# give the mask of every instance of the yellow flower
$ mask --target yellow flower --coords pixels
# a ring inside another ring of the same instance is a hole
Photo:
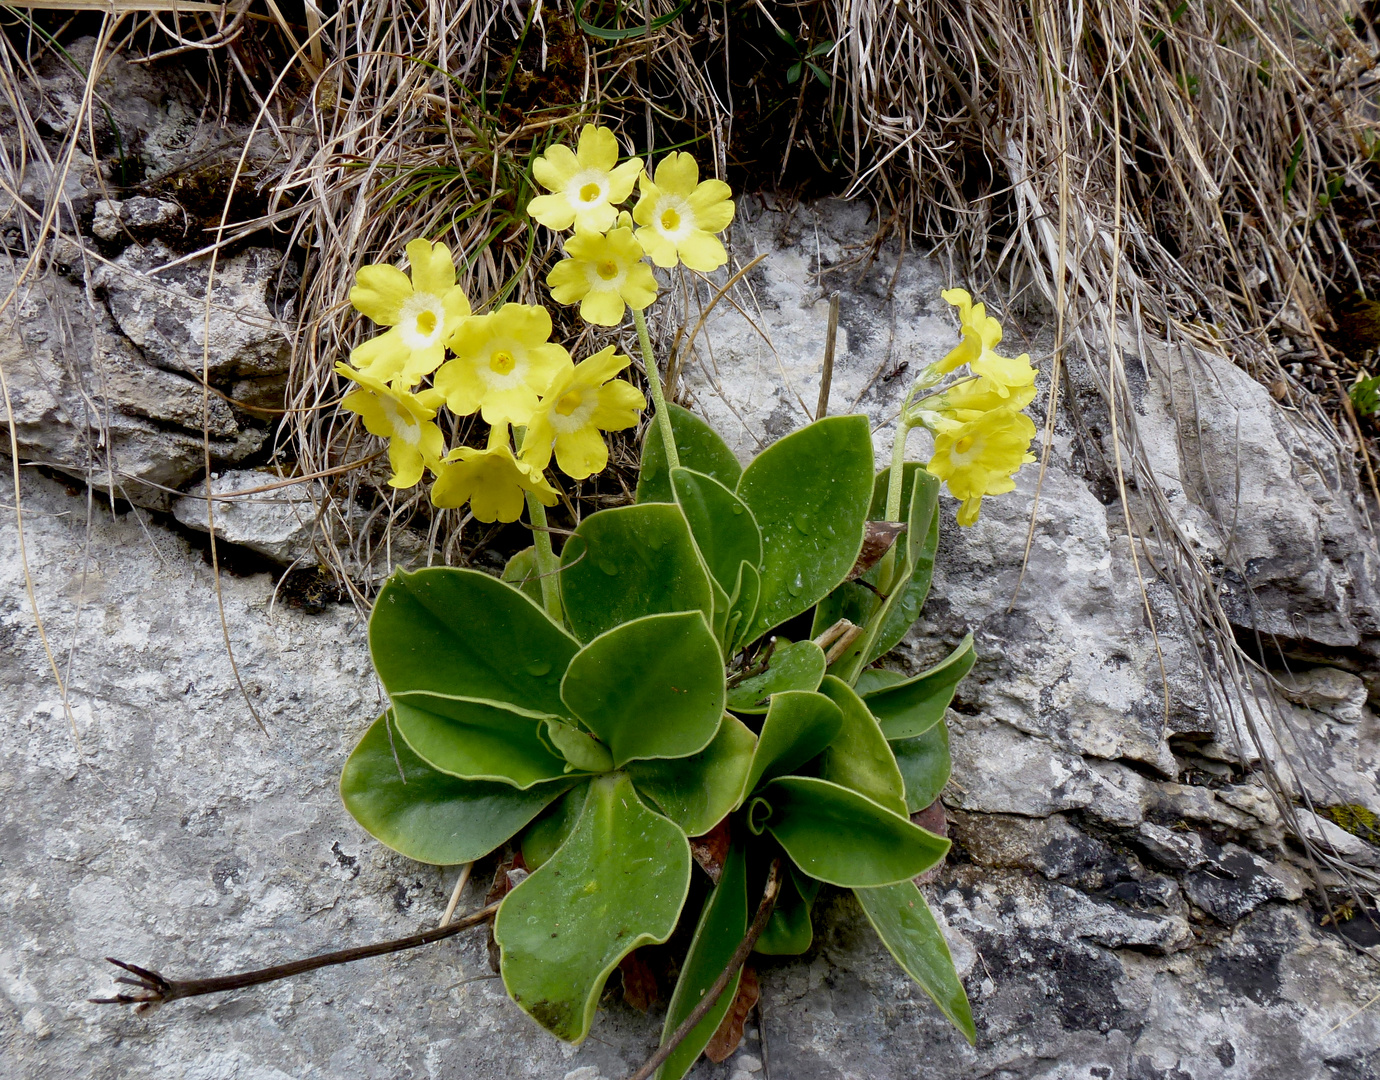
[[[608,461],[608,449],[600,432],[624,429],[635,425],[647,402],[641,392],[627,382],[613,378],[630,364],[628,357],[615,354],[615,346],[609,346],[558,377],[532,416],[523,441],[521,452],[523,460],[540,469],[546,468],[554,451],[560,469],[574,479],[580,480],[603,470]]]
[[[921,401],[917,407],[922,410],[932,410],[953,421],[964,423],[977,419],[981,414],[1003,407],[1019,411],[1029,405],[1037,395],[1034,384],[1015,387],[1003,387],[985,376],[962,381],[940,395]]]
[[[573,363],[565,347],[549,341],[552,329],[550,314],[542,307],[507,302],[498,312],[463,320],[447,344],[457,356],[440,367],[433,380],[435,388],[442,393],[451,412],[465,416],[481,409],[484,421],[492,425],[510,423],[525,425],[538,405],[539,394],[544,393],[558,375]]]
[[[616,326],[623,320],[625,305],[641,311],[656,299],[656,282],[650,267],[642,261],[643,251],[629,227],[620,226],[603,235],[578,230],[565,244],[566,258],[555,265],[546,280],[555,301],[565,304],[580,303],[580,317],[595,325]]]
[[[444,358],[445,343],[462,319],[470,315],[471,308],[462,288],[456,284],[456,274],[450,251],[444,244],[435,244],[418,237],[405,247],[411,266],[411,278],[392,265],[376,264],[359,269],[349,297],[353,306],[376,323],[391,328],[383,334],[361,344],[351,352],[350,361],[359,370],[401,389],[408,389],[437,368]]]
[[[628,198],[642,169],[641,161],[634,158],[617,165],[619,149],[616,137],[609,128],[586,125],[580,132],[577,153],[562,144],[553,145],[533,163],[533,177],[552,194],[537,196],[528,203],[527,212],[540,223],[552,229],[562,230],[573,226],[579,231],[605,232],[614,224],[617,204]]]
[[[691,269],[704,272],[715,270],[727,263],[727,255],[722,243],[712,234],[720,232],[732,221],[735,210],[729,185],[714,179],[698,182],[698,165],[691,154],[673,151],[657,165],[654,181],[645,174],[640,177],[640,197],[633,210],[633,218],[641,226],[635,236],[656,265],[665,268],[674,267],[678,260]]]
[[[445,451],[444,436],[433,420],[438,402],[433,390],[418,394],[391,388],[379,378],[352,369],[342,363],[336,363],[335,371],[360,385],[342,398],[342,407],[359,415],[369,433],[389,440],[388,455],[394,474],[388,482],[396,488],[412,488],[421,478],[425,466],[436,467]]]
[[[1007,407],[984,412],[973,420],[936,433],[934,453],[927,467],[930,473],[946,483],[951,494],[964,502],[957,515],[959,525],[970,526],[977,521],[983,496],[1002,494],[1015,489],[1014,475],[1022,465],[1036,459],[1027,451],[1036,431],[1033,421],[1022,413]]]
[[[944,290],[941,296],[960,311],[962,342],[934,367],[940,373],[951,372],[966,362],[974,374],[987,378],[987,388],[1006,399],[1014,388],[1033,386],[1036,373],[1026,353],[1014,359],[1000,356],[994,350],[1004,333],[998,320],[987,315],[983,303],[974,304],[969,293],[961,289]]]
[[[432,504],[442,508],[458,508],[469,502],[472,515],[481,522],[513,522],[519,518],[524,507],[526,492],[533,492],[543,505],[550,506],[558,502],[559,494],[548,482],[540,469],[515,458],[508,444],[508,429],[505,423],[491,429],[488,449],[483,450],[467,447],[456,448],[435,470],[438,476],[431,489]]]

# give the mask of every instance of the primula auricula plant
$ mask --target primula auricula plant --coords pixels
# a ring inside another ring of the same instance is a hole
[[[374,837],[408,857],[438,865],[470,862],[512,840],[530,874],[504,898],[493,927],[510,996],[544,1028],[572,1043],[586,1038],[607,976],[638,945],[666,942],[683,916],[697,924],[668,1008],[666,1040],[701,1001],[745,935],[765,879],[781,883],[757,953],[798,955],[811,945],[811,907],[822,884],[851,889],[889,951],[971,1041],[972,1014],[940,931],[913,879],[943,859],[949,844],[910,820],[936,800],[951,770],[944,712],[974,658],[971,637],[935,668],[909,678],[876,665],[915,622],[928,591],[938,542],[939,482],[961,500],[960,524],[976,522],[982,498],[1011,490],[1036,430],[1027,415],[1036,375],[1028,360],[997,355],[1002,328],[962,289],[944,293],[962,319],[962,343],[922,374],[904,403],[891,466],[877,474],[865,416],[825,417],[782,439],[743,467],[711,426],[665,400],[642,313],[658,296],[653,265],[712,272],[728,260],[718,235],[734,216],[728,186],[700,177],[690,154],[670,153],[649,177],[636,159],[620,162],[613,132],[588,125],[574,149],[553,145],[532,169],[544,189],[528,210],[544,227],[573,230],[547,280],[554,297],[597,325],[618,326],[631,308],[656,415],[645,436],[635,503],[587,515],[556,553],[544,517],[559,495],[554,468],[578,481],[606,467],[604,432],[635,426],[645,400],[620,374],[631,361],[610,348],[574,363],[543,308],[512,303],[476,316],[457,287],[449,250],[421,239],[407,245],[412,277],[386,265],[362,268],[351,300],[386,332],[357,347],[340,373],[357,384],[342,403],[388,443],[395,486],[410,487],[431,472],[431,501],[493,522],[529,517],[535,545],[513,556],[501,580],[471,569],[437,568],[393,575],[379,596],[368,628],[374,663],[391,701],[349,757],[340,784],[346,808]],[[720,1024],[737,990],[738,974],[660,1068],[664,1080],[684,1075]],[[486,448],[446,448],[434,415],[442,407],[491,425]],[[934,433],[928,466],[904,461],[906,434],[917,425]],[[690,837],[709,837],[703,866],[713,884],[694,882]]]

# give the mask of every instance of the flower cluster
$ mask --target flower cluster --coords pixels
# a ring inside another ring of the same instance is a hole
[[[983,496],[1003,494],[1015,489],[1014,475],[1022,465],[1036,460],[1028,450],[1037,430],[1032,420],[1021,411],[1035,399],[1035,370],[1026,354],[1011,359],[993,351],[1003,338],[1000,324],[962,288],[943,291],[942,297],[960,311],[962,341],[950,353],[923,373],[903,408],[902,423],[906,426],[924,426],[934,434],[934,452],[927,471],[947,484],[951,494],[963,502],[956,517],[960,525],[971,526],[977,521]],[[947,379],[966,365],[968,374]]]
[[[565,258],[552,269],[546,281],[556,302],[580,305],[580,316],[594,325],[618,326],[629,308],[639,313],[657,298],[657,282],[644,256],[663,269],[681,265],[706,273],[725,265],[728,255],[717,236],[734,218],[734,206],[728,185],[716,179],[700,181],[697,162],[689,153],[672,152],[660,161],[651,177],[636,158],[618,164],[618,143],[611,129],[589,125],[582,129],[575,152],[563,145],[553,146],[533,163],[533,177],[551,193],[534,197],[526,207],[532,217],[552,230],[574,229],[564,244]],[[618,207],[631,196],[635,185],[640,193],[631,213]]]

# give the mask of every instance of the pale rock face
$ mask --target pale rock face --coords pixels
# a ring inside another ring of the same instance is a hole
[[[25,534],[37,601],[60,666],[72,652],[67,715],[28,607],[12,518],[0,519],[0,779],[0,1039],[6,1076],[385,1077],[619,1079],[651,1053],[662,1022],[611,1000],[584,1046],[569,1049],[535,1029],[489,977],[483,934],[233,995],[182,1002],[144,1016],[84,1002],[110,989],[107,954],[179,975],[233,970],[412,932],[440,918],[456,872],[402,860],[368,838],[340,807],[336,786],[344,756],[384,703],[368,658],[365,621],[344,605],[315,616],[276,603],[271,576],[220,577],[226,624],[245,691],[268,731],[258,730],[227,657],[209,565],[154,514],[91,509],[42,475],[24,473]],[[1036,509],[1037,468],[1025,469],[1014,494],[988,502],[975,529],[957,529],[946,497],[939,569],[923,621],[889,661],[907,671],[929,666],[972,629],[980,658],[949,714],[955,776],[945,793],[955,854],[925,891],[974,1006],[979,1045],[970,1049],[881,947],[851,896],[826,889],[816,910],[816,943],[802,959],[762,962],[762,1022],[724,1066],[697,1065],[691,1080],[755,1077],[970,1080],[1110,1080],[1335,1080],[1374,1074],[1380,1037],[1373,966],[1311,912],[1278,809],[1251,772],[1232,762],[1229,733],[1202,693],[1195,648],[1164,585],[1140,562],[1159,643],[1151,632],[1120,508],[1076,433],[1058,427]],[[750,277],[775,354],[725,301],[683,369],[691,401],[721,426],[744,457],[803,423],[817,396],[829,290],[843,294],[832,412],[865,411],[876,427],[879,462],[890,450],[886,428],[916,368],[945,354],[957,338],[939,265],[882,248],[874,261],[837,266],[872,234],[863,209],[824,203],[787,215],[754,213],[745,201],[732,243],[738,258],[772,253]],[[1137,424],[1185,528],[1226,568],[1233,551],[1251,552],[1244,577],[1262,586],[1252,626],[1309,625],[1309,648],[1345,638],[1361,681],[1375,633],[1363,533],[1321,480],[1315,486],[1260,396],[1219,359],[1207,365],[1221,396],[1208,395],[1193,488],[1166,410],[1185,395],[1139,386]],[[1378,721],[1349,678],[1307,672],[1285,689],[1288,729],[1266,752],[1308,746],[1315,802],[1380,806]],[[200,392],[181,365],[147,361],[201,345],[164,325],[191,309],[162,301],[128,273],[119,323],[70,307],[150,372],[117,382],[134,424],[141,392],[198,419]],[[223,538],[282,560],[302,548],[297,488],[267,504],[217,507]],[[1199,486],[1217,492],[1238,431],[1248,488],[1229,549],[1206,515]],[[271,342],[234,323],[234,296],[224,303],[231,336],[217,367],[231,381],[273,367]],[[50,438],[57,414],[39,403],[16,416],[24,438]],[[258,486],[265,474],[228,471],[211,482],[221,493]],[[1008,338],[1047,371],[1049,351],[1008,324]],[[193,528],[206,509],[193,487],[177,517]],[[461,909],[479,904],[489,882],[476,874]]]

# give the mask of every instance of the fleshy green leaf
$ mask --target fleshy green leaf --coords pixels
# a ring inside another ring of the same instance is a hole
[[[571,660],[561,692],[567,706],[611,751],[616,768],[634,759],[684,757],[702,751],[714,737],[724,712],[725,694],[722,660],[718,645],[699,611],[649,616],[621,625],[594,639]]]
[[[746,635],[751,631],[760,593],[760,574],[755,566],[745,562],[740,564],[736,587],[731,599],[725,627],[725,655],[733,654],[746,643]]]
[[[688,842],[678,826],[642,805],[627,774],[613,773],[591,779],[586,801],[576,827],[557,852],[506,896],[494,924],[494,936],[502,951],[501,971],[508,993],[519,1006],[548,1031],[569,1042],[581,1042],[588,1033],[604,983],[621,958],[642,944],[665,942],[673,932],[688,891],[692,858]]]
[[[482,779],[506,783],[522,788],[564,776],[566,762],[550,753],[536,730],[543,721],[488,704],[426,694],[400,693],[393,697],[394,726],[415,753],[439,772],[466,779]]]
[[[672,483],[676,498],[690,528],[692,536],[706,567],[726,593],[737,585],[740,563],[746,562],[755,567],[761,564],[763,555],[761,535],[751,511],[731,490],[711,477],[682,467],[672,471]]]
[[[566,616],[577,637],[587,642],[619,625],[647,615],[702,610],[707,621],[713,618],[713,599],[710,580],[696,550],[685,518],[676,504],[650,504],[607,509],[584,518],[562,551],[561,591]]]
[[[540,570],[536,562],[535,547],[529,547],[516,552],[507,562],[501,575],[501,580],[514,586],[537,605],[543,605],[543,599],[541,591]]]
[[[913,814],[932,804],[939,796],[949,779],[952,768],[947,724],[942,718],[922,735],[889,743],[904,782],[907,812]]]
[[[863,670],[854,686],[855,692],[864,697],[872,692],[905,682],[907,678],[904,674],[892,670],[880,668],[868,668]]]
[[[754,951],[763,955],[800,955],[810,948],[813,938],[811,911],[820,883],[803,875],[793,864],[787,864],[777,902],[767,925],[755,946]]]
[[[837,735],[843,722],[839,706],[823,695],[815,692],[787,691],[774,695],[760,730],[746,789],[750,793],[774,778],[788,774],[821,753]]]
[[[779,643],[772,653],[766,671],[743,680],[729,690],[728,707],[743,714],[759,714],[767,712],[771,694],[789,691],[812,691],[818,688],[825,672],[826,662],[823,650],[811,640]]]
[[[864,701],[880,723],[883,732],[889,740],[911,738],[922,734],[942,719],[954,695],[957,685],[970,670],[975,660],[972,635],[968,634],[947,658],[932,668],[908,680],[864,695]]]
[[[746,861],[742,846],[734,845],[729,849],[718,883],[706,899],[667,1011],[662,1038],[663,1044],[699,1003],[721,973],[747,930],[750,917],[746,885]],[[679,1080],[693,1065],[714,1034],[736,996],[741,970],[732,978],[715,1004],[681,1044],[675,1048],[655,1076],[655,1080]]]
[[[701,418],[680,406],[668,403],[667,408],[675,438],[680,465],[712,477],[730,489],[737,485],[742,469],[735,455],[711,425]],[[636,503],[669,503],[674,501],[659,424],[655,420],[648,425],[641,460],[641,470],[636,491]]]
[[[844,787],[813,777],[789,776],[775,780],[765,788],[749,811],[749,820],[757,829],[766,828],[803,872],[822,881],[841,886],[863,888],[892,884],[915,877],[943,859],[950,842],[912,824],[908,819]],[[766,811],[756,805],[764,802]]]
[[[753,638],[813,606],[847,577],[860,551],[873,481],[873,451],[868,420],[863,416],[840,416],[821,419],[779,440],[757,457],[743,472],[736,492],[754,513],[763,538],[764,554],[761,595],[753,627]]]
[[[532,715],[564,714],[559,688],[566,668],[580,644],[548,618],[543,610],[515,588],[478,571],[444,567],[394,573],[378,595],[369,624],[370,647],[377,673],[390,694],[421,690],[449,696],[504,704]]]
[[[957,975],[948,946],[922,894],[912,882],[906,881],[894,885],[854,890],[868,918],[886,947],[900,965],[932,999],[947,1018],[975,1045],[976,1033],[969,1003],[963,986]]]
[[[597,773],[611,771],[613,767],[612,755],[604,745],[586,732],[555,718],[548,718],[545,722],[547,737],[558,753],[575,769]]]
[[[377,840],[408,858],[427,863],[453,865],[479,859],[506,841],[576,782],[575,777],[521,790],[508,784],[459,779],[434,770],[415,755],[397,733],[390,734],[385,713],[373,723],[345,763],[340,783],[342,802],[357,822]]]
[[[906,634],[919,616],[930,589],[939,537],[938,497],[940,482],[919,463],[907,463],[905,468],[902,516],[908,523],[905,545],[910,565],[910,576],[904,587],[896,592],[896,599],[889,605],[881,627],[864,662],[870,663],[891,650]],[[890,468],[881,470],[876,481],[871,519],[884,521],[886,492]]]
[[[826,674],[819,689],[840,708],[843,720],[839,733],[821,755],[820,777],[862,794],[901,815],[907,814],[904,782],[889,745],[876,720],[862,700],[845,682]]]
[[[530,871],[534,871],[551,858],[571,833],[578,821],[586,800],[587,788],[583,782],[556,801],[527,827],[521,838],[521,850],[525,867]]]
[[[639,792],[648,798],[689,836],[701,835],[709,831],[741,803],[756,744],[756,737],[745,725],[730,714],[725,714],[717,734],[705,750],[691,756],[673,759],[629,762],[627,770]]]

